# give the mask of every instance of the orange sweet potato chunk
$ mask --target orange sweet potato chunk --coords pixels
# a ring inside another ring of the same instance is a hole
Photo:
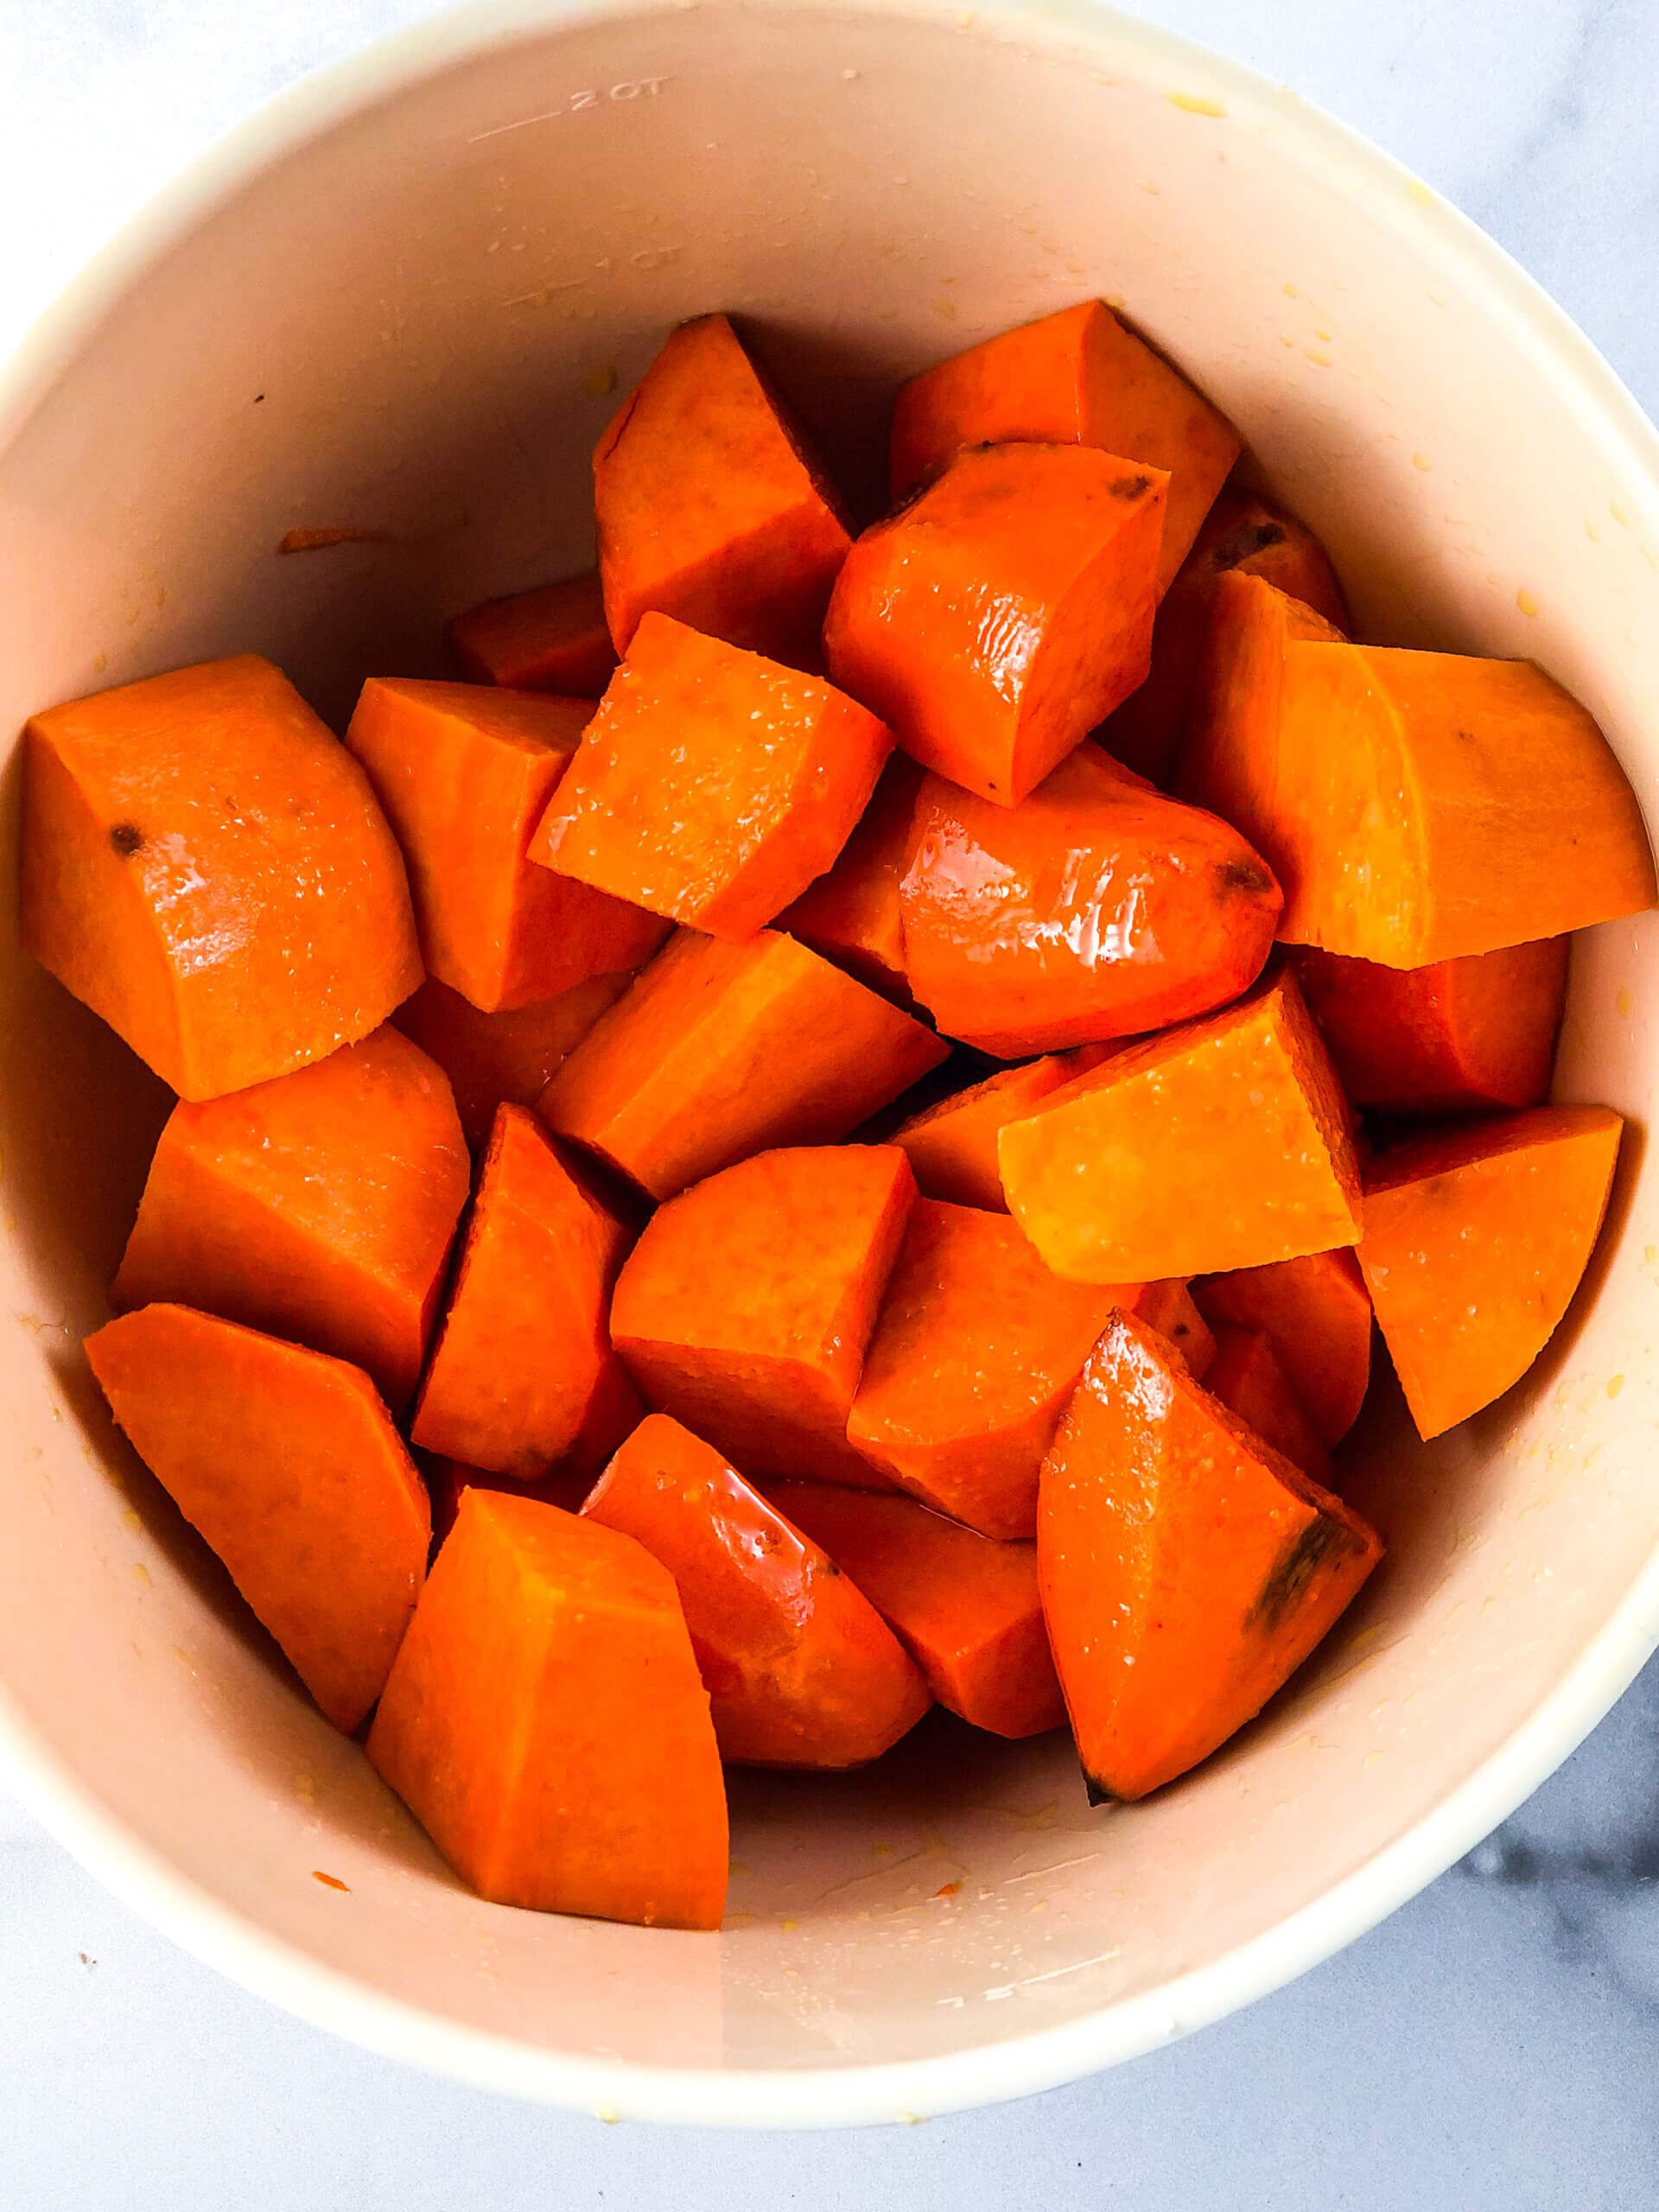
[[[1207,613],[1195,660],[1179,751],[1175,785],[1179,796],[1217,813],[1251,837],[1253,826],[1274,820],[1274,752],[1285,707],[1287,654],[1294,642],[1344,643],[1344,633],[1321,613],[1280,588],[1275,581],[1239,566],[1217,575],[1206,596]]]
[[[617,1453],[582,1509],[583,1517],[631,1535],[673,1574],[705,1687],[721,1758],[737,1763],[832,1769],[860,1766],[886,1751],[915,1724],[932,1701],[926,1682],[874,1605],[830,1557],[749,1485],[717,1452],[670,1416],[652,1414],[644,1421]]]
[[[1261,578],[1312,610],[1343,635],[1351,621],[1344,594],[1322,544],[1303,523],[1273,501],[1230,485],[1223,487],[1159,608],[1153,632],[1150,672],[1145,683],[1116,709],[1096,735],[1117,760],[1163,788],[1173,775],[1220,575],[1232,571]]]
[[[930,776],[916,804],[901,907],[911,989],[944,1033],[1002,1058],[1129,1036],[1205,1013],[1235,998],[1255,979],[1271,951],[1281,901],[1278,886],[1261,857],[1224,820],[1157,793],[1093,744],[1075,750],[1017,807],[1001,806]]]
[[[771,1150],[725,1170],[664,1205],[644,1230],[617,1282],[611,1318],[613,1340],[648,1404],[680,1420],[750,1475],[807,1474],[868,1487],[888,1487],[887,1478],[849,1446],[846,1430],[871,1332],[904,1232],[915,1188],[906,1157],[893,1147],[845,1146]]]
[[[1008,1067],[916,1113],[899,1125],[888,1140],[909,1156],[919,1192],[928,1198],[1001,1213],[1008,1211],[998,1167],[997,1141],[1002,1127],[1023,1117],[1052,1092],[1113,1055],[1122,1046],[1113,1043],[1087,1046]]]
[[[283,1074],[368,1034],[418,985],[423,973],[403,860],[363,772],[270,662],[252,655],[183,669],[54,708],[30,719],[23,743],[21,938],[24,947],[103,1020],[183,1098],[200,1102]]]
[[[851,539],[841,500],[778,394],[760,375],[724,315],[701,316],[675,329],[599,442],[594,461],[600,572],[609,630],[618,652],[626,653],[643,614],[660,611],[712,636],[801,668],[817,665],[819,634],[831,587]]]
[[[430,1506],[434,1548],[441,1547],[453,1529],[464,1493],[474,1488],[535,1499],[571,1513],[577,1513],[594,1485],[594,1470],[576,1471],[563,1461],[545,1475],[526,1481],[473,1467],[453,1458],[421,1454]]]
[[[85,1341],[88,1359],[118,1424],[184,1515],[221,1559],[245,1600],[278,1643],[326,1717],[346,1734],[354,1731],[381,1692],[423,1585],[430,1533],[427,1494],[385,1407],[359,1368],[181,1306],[162,1301],[112,1320]]]
[[[1595,1246],[1611,1192],[1623,1128],[1622,1117],[1607,1107],[1574,1105],[1539,1108],[1409,1140],[1381,1154],[1365,1177],[1364,1233],[1357,1254],[1376,1315],[1419,1433],[1426,1440],[1441,1433],[1499,1397],[1525,1374],[1565,1314]]]
[[[530,851],[545,868],[720,938],[744,938],[773,918],[834,862],[864,810],[892,747],[891,735],[872,714],[821,680],[697,632],[665,615],[650,612],[642,620],[569,770],[543,816]]]
[[[1405,970],[1308,948],[1299,948],[1292,957],[1305,998],[1325,1039],[1351,1103],[1402,1116],[1448,1115],[1537,1105],[1547,1097],[1566,993],[1569,939],[1561,936]]]
[[[779,1510],[823,1548],[883,1617],[919,1665],[938,1701],[976,1726],[1012,1739],[1065,1726],[1065,1709],[1041,1611],[1034,1542],[995,1542],[906,1498],[859,1492],[826,1484],[792,1481],[772,1485],[768,1494]]]
[[[1179,1284],[1087,1285],[1062,1280],[1050,1271],[1007,1217],[920,1198],[916,1202],[869,1344],[845,1434],[859,1453],[926,1503],[992,1538],[1017,1540],[1034,1534],[1038,1471],[1065,1404],[1109,1313],[1123,1306],[1207,1340],[1208,1334]]]
[[[606,623],[600,578],[595,571],[486,602],[450,620],[447,626],[450,645],[467,681],[595,702],[601,697],[617,664],[617,655]]]
[[[496,1472],[535,1478],[585,1440],[591,1465],[602,1463],[631,1425],[629,1395],[621,1388],[606,1326],[611,1289],[628,1241],[627,1230],[566,1164],[533,1116],[519,1107],[501,1107],[482,1161],[476,1198],[447,1309],[413,1414],[410,1438],[422,1448]],[[601,1413],[599,1434],[592,1433],[596,1408]]]
[[[1027,1119],[1005,1126],[999,1137],[999,1166],[1013,1216],[1052,1269],[1071,1278],[1102,1282],[1182,1277],[1256,1266],[1359,1241],[1359,1177],[1345,1103],[1327,1053],[1290,974],[1283,970],[1224,1011],[1145,1039],[1053,1093]]]
[[[364,1368],[394,1412],[405,1405],[420,1375],[456,1222],[469,1192],[470,1170],[464,1138],[443,1071],[397,1030],[385,1026],[363,1040],[291,1073],[210,1102],[177,1103],[162,1132],[111,1297],[117,1312],[164,1300],[188,1306],[292,1339]]]
[[[668,932],[664,922],[639,906],[533,865],[527,855],[531,835],[565,777],[594,711],[589,703],[471,684],[372,678],[364,686],[345,741],[367,772],[405,855],[427,971],[486,1014],[545,1001],[592,977],[638,965],[658,948]]]
[[[894,753],[883,770],[868,805],[834,864],[777,917],[777,925],[886,996],[907,1005],[909,998],[899,893],[907,859],[912,816],[925,772],[905,753]]]
[[[1162,473],[1086,447],[1033,444],[979,448],[963,453],[924,493],[859,537],[841,570],[824,623],[824,654],[832,680],[882,718],[906,752],[941,775],[1004,807],[1018,804],[1147,673],[1166,478]]]
[[[1179,780],[1182,792],[1232,820],[1272,866],[1286,893],[1280,938],[1398,969],[1414,969],[1546,938],[1648,909],[1656,899],[1654,865],[1638,805],[1615,755],[1589,714],[1534,664],[1331,642],[1282,622],[1260,581],[1235,575],[1220,580],[1211,643],[1222,663],[1211,666],[1207,711],[1193,724]],[[1249,594],[1255,608],[1234,625],[1243,643],[1230,658],[1216,643]]]
[[[393,1023],[443,1070],[449,1081],[466,1141],[474,1149],[486,1141],[499,1105],[506,1102],[531,1108],[569,1054],[630,986],[633,973],[625,970],[590,978],[550,1000],[493,1014],[481,1013],[458,992],[431,978],[396,1012]]]
[[[1355,1513],[1258,1438],[1190,1376],[1181,1358],[1145,1325],[1121,1314],[1109,1323],[1061,1422],[1042,1472],[1037,1545],[1039,1581],[1051,1643],[1090,1795],[1095,1802],[1137,1799],[1189,1770],[1260,1711],[1338,1618],[1382,1554],[1382,1541]]]
[[[1308,1412],[1285,1375],[1265,1332],[1222,1324],[1214,1330],[1215,1356],[1204,1381],[1207,1390],[1229,1408],[1256,1436],[1325,1488],[1333,1487],[1334,1468],[1331,1455]]]
[[[1265,1332],[1278,1363],[1313,1419],[1324,1443],[1332,1446],[1346,1434],[1359,1414],[1369,1383],[1373,1319],[1370,1300],[1352,1249],[1337,1249],[1211,1277],[1192,1286],[1195,1302],[1207,1322]]]
[[[728,1878],[728,1834],[724,1786],[709,1707],[671,1576],[632,1539],[541,1502],[469,1488],[435,1563],[377,1711],[367,1744],[369,1762],[416,1815],[447,1860],[481,1897],[497,1903],[659,1926],[712,1930],[721,1921]]]
[[[682,931],[567,1059],[536,1106],[551,1129],[575,1140],[659,1200],[763,1148],[833,1142],[845,1136],[948,1056],[948,1047],[929,1030],[789,937],[766,931],[738,945]]]
[[[1157,582],[1160,594],[1169,586],[1243,446],[1232,425],[1174,369],[1097,301],[1090,301],[992,338],[916,377],[901,388],[896,404],[890,452],[891,488],[895,499],[943,467],[962,448],[984,442],[1077,442],[1169,472],[1170,486]]]

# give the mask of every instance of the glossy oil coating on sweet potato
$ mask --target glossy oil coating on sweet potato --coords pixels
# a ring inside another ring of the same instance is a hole
[[[1381,1540],[1356,1514],[1259,1439],[1194,1381],[1165,1341],[1122,1314],[1109,1322],[1064,1417],[1042,1472],[1037,1549],[1044,1612],[1084,1775],[1094,1800],[1135,1800],[1189,1770],[1255,1714],[1332,1626],[1382,1554]]]
[[[1041,1611],[1034,1542],[995,1542],[908,1498],[857,1492],[828,1484],[798,1482],[772,1484],[767,1494],[781,1513],[824,1549],[882,1616],[919,1666],[938,1700],[973,1725],[1008,1738],[1021,1738],[1065,1725],[1065,1709]]]
[[[918,1111],[899,1125],[889,1140],[908,1154],[920,1193],[929,1198],[999,1212],[1008,1211],[997,1162],[997,1138],[1003,1125],[1022,1118],[1052,1091],[1112,1056],[1122,1046],[1115,1043],[1086,1046],[1004,1069]]]
[[[1056,1277],[1006,1216],[918,1198],[871,1338],[846,1433],[861,1454],[928,1504],[994,1539],[1028,1538],[1035,1529],[1038,1471],[1064,1406],[1109,1313],[1122,1306],[1206,1332],[1179,1285],[1084,1285]]]
[[[629,1240],[627,1230],[563,1159],[535,1118],[520,1107],[503,1105],[490,1135],[447,1310],[412,1417],[410,1437],[422,1448],[497,1472],[534,1478],[588,1439],[590,1465],[602,1464],[630,1426],[628,1394],[621,1391],[606,1325],[612,1287]],[[616,1412],[613,1432],[591,1434],[595,1406]]]
[[[1260,849],[1284,887],[1280,938],[1394,968],[1414,969],[1540,939],[1649,908],[1656,898],[1653,861],[1637,801],[1612,751],[1588,713],[1534,664],[1337,643],[1294,633],[1260,581],[1235,575],[1220,579],[1211,645],[1232,621],[1242,642],[1221,674],[1208,662],[1210,711],[1193,722],[1178,782],[1184,794],[1224,814]]]
[[[1261,1265],[1359,1240],[1359,1177],[1345,1103],[1325,1047],[1288,972],[1281,971],[1224,1011],[1143,1040],[1052,1094],[1027,1119],[1005,1126],[999,1137],[999,1167],[1013,1216],[1052,1268],[1071,1278],[1104,1282],[1179,1277]]]
[[[851,539],[842,502],[781,399],[759,372],[724,315],[702,316],[676,328],[598,443],[594,461],[600,569],[609,631],[619,653],[627,652],[642,615],[661,611],[714,637],[805,669],[818,665],[819,634],[830,593]]]
[[[422,1453],[421,1461],[430,1505],[434,1548],[441,1546],[453,1529],[464,1492],[474,1488],[535,1499],[571,1513],[578,1512],[596,1479],[592,1468],[576,1471],[562,1462],[545,1475],[527,1482],[474,1467],[451,1458]]]
[[[23,742],[21,937],[23,947],[107,1022],[182,1098],[200,1101],[283,1074],[368,1034],[418,985],[423,973],[403,860],[363,772],[270,662],[251,654],[174,671],[49,709],[30,719]]]
[[[1537,1105],[1547,1097],[1566,993],[1569,940],[1560,936],[1411,969],[1389,968],[1308,947],[1298,949],[1292,957],[1306,1000],[1325,1039],[1351,1103],[1402,1116],[1448,1115]]]
[[[1242,447],[1234,428],[1182,376],[1097,301],[1090,301],[990,339],[916,377],[901,388],[896,404],[890,454],[890,485],[895,499],[943,467],[963,447],[988,442],[1081,442],[1170,472],[1171,481],[1157,582],[1160,594],[1174,576]]]
[[[629,987],[632,970],[591,977],[552,999],[493,1014],[482,1014],[458,992],[431,978],[396,1011],[393,1024],[438,1064],[448,1078],[467,1142],[475,1149],[485,1142],[499,1104],[508,1103],[531,1107],[575,1047]]]
[[[932,1702],[927,1683],[869,1599],[830,1556],[748,1484],[716,1451],[668,1415],[648,1415],[616,1454],[582,1508],[583,1516],[632,1536],[673,1574],[705,1687],[721,1758],[737,1763],[832,1769],[860,1766],[886,1751],[913,1726]]]
[[[415,1814],[447,1860],[480,1896],[496,1903],[674,1928],[714,1929],[721,1919],[728,1877],[728,1836],[724,1785],[708,1703],[671,1576],[632,1539],[541,1502],[469,1488],[437,1558],[367,1739],[370,1763]]]
[[[662,918],[620,899],[531,864],[530,840],[556,789],[562,786],[594,709],[588,703],[478,685],[372,678],[364,686],[345,741],[364,766],[404,852],[427,970],[487,1014],[544,1001],[592,977],[639,965],[660,946],[668,931]]]
[[[849,1146],[772,1150],[739,1163],[667,1202],[645,1228],[618,1281],[611,1319],[613,1339],[648,1404],[682,1421],[749,1475],[808,1475],[870,1487],[890,1486],[847,1442],[847,1427],[872,1327],[899,1248],[915,1190],[907,1160],[893,1147]]]
[[[1354,1424],[1364,1399],[1370,1375],[1373,1318],[1369,1294],[1352,1249],[1338,1249],[1205,1278],[1192,1286],[1196,1304],[1209,1323],[1265,1332],[1281,1368],[1327,1446],[1335,1446]]]
[[[1592,1254],[1611,1192],[1623,1128],[1622,1117],[1605,1106],[1541,1107],[1412,1139],[1382,1152],[1367,1173],[1360,1262],[1385,1341],[1419,1433],[1426,1440],[1440,1434],[1499,1397],[1527,1371],[1563,1317]]]
[[[907,861],[912,820],[925,772],[906,754],[895,752],[889,759],[864,813],[834,864],[777,917],[777,925],[886,996],[907,1005],[909,999],[899,891]]]
[[[601,696],[618,661],[605,618],[602,593],[597,572],[587,572],[552,584],[486,602],[447,624],[448,640],[467,681],[594,702]]]
[[[114,1319],[86,1340],[87,1357],[120,1427],[188,1519],[219,1556],[245,1599],[282,1649],[325,1715],[345,1733],[353,1732],[380,1693],[423,1586],[430,1534],[427,1494],[386,1408],[361,1369],[224,1320],[163,1301]]]
[[[1096,732],[1100,742],[1126,766],[1166,788],[1173,774],[1220,574],[1233,570],[1262,579],[1313,611],[1342,634],[1351,625],[1345,600],[1324,549],[1313,534],[1293,515],[1259,493],[1224,486],[1159,608],[1154,628],[1149,676]]]
[[[1147,675],[1166,479],[1162,473],[1087,447],[1030,444],[969,449],[916,499],[860,536],[842,569],[824,623],[824,654],[832,680],[879,715],[912,758],[1001,806],[1015,805]]]
[[[549,1128],[575,1139],[659,1200],[756,1152],[778,1146],[829,1143],[845,1136],[949,1055],[935,1034],[790,937],[767,931],[736,945],[685,931],[677,935],[569,1058],[537,1104]]]
[[[1265,1332],[1223,1324],[1214,1329],[1215,1356],[1204,1381],[1205,1388],[1231,1410],[1255,1434],[1325,1488],[1334,1486],[1334,1468],[1330,1453],[1307,1410],[1289,1382]]]
[[[118,1313],[162,1300],[185,1304],[296,1341],[363,1367],[394,1412],[405,1405],[421,1373],[454,1229],[470,1189],[470,1167],[464,1138],[443,1071],[396,1029],[385,1026],[364,1039],[292,1073],[210,1102],[175,1105],[154,1154],[140,1208],[111,1294]]]
[[[1018,807],[1001,807],[930,776],[917,802],[901,904],[911,990],[945,1033],[1003,1058],[1138,1034],[1205,1013],[1235,998],[1254,981],[1271,951],[1281,899],[1269,868],[1225,821],[1157,793],[1092,744],[1078,747]]]
[[[645,614],[565,778],[543,813],[530,851],[543,866],[717,937],[741,940],[772,919],[834,862],[864,810],[893,746],[889,732],[861,706],[819,679],[700,633],[662,613]]]

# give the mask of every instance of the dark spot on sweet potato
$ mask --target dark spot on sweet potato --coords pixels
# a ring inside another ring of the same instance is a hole
[[[1151,478],[1142,472],[1131,476],[1122,477],[1114,480],[1109,488],[1111,496],[1128,499],[1137,499],[1151,487]]]
[[[1287,533],[1282,526],[1274,521],[1255,524],[1243,524],[1227,533],[1211,548],[1209,556],[1211,567],[1217,573],[1236,568],[1252,556],[1286,541]]]
[[[1290,1613],[1326,1560],[1357,1549],[1357,1540],[1344,1522],[1322,1512],[1282,1550],[1261,1589],[1246,1624],[1248,1628],[1270,1636]]]
[[[1123,1802],[1109,1788],[1084,1768],[1082,1773],[1088,1801],[1091,1807],[1116,1804]]]
[[[1217,871],[1223,896],[1236,893],[1255,897],[1268,893],[1272,887],[1272,880],[1261,863],[1249,860],[1236,859],[1219,863]]]
[[[111,845],[118,855],[123,858],[130,858],[139,851],[144,841],[142,830],[133,823],[123,822],[112,825],[109,833]]]

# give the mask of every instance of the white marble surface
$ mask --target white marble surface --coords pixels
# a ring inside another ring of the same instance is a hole
[[[820,2137],[755,2138],[603,2126],[431,2082],[332,2041],[217,1980],[113,1904],[0,1792],[0,2205],[17,2212],[510,2212],[658,2202],[677,2212],[880,2206],[1196,2212],[1245,2204],[1289,2212],[1659,2212],[1659,1661],[1592,1738],[1500,1834],[1368,1939],[1251,2012],[1118,2072],[1022,2104],[912,2128]],[[1659,409],[1659,305],[1652,275],[1659,198],[1659,6],[1655,0],[1151,0],[1142,11],[1282,79],[1391,149],[1484,224],[1565,304],[1650,410]],[[416,0],[0,0],[0,352],[105,233],[202,144],[294,76],[427,10]]]

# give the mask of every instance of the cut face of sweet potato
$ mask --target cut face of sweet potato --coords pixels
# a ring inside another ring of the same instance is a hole
[[[910,1500],[808,1482],[771,1484],[767,1494],[778,1509],[823,1549],[884,1618],[921,1668],[936,1699],[971,1724],[1007,1738],[1021,1738],[1065,1725],[1065,1710],[1041,1611],[1033,1542],[995,1542]]]
[[[286,1073],[367,1035],[421,982],[422,968],[402,856],[362,770],[270,661],[251,654],[174,671],[47,710],[29,721],[23,745],[21,936],[24,948],[105,1020],[184,1099],[201,1102]]]
[[[397,1011],[392,1024],[435,1061],[448,1078],[466,1140],[475,1149],[486,1141],[498,1107],[505,1103],[532,1107],[570,1052],[629,987],[632,970],[593,977],[550,1000],[495,1014],[482,1014],[459,993],[431,978]]]
[[[620,1274],[612,1311],[612,1338],[649,1405],[674,1415],[752,1475],[810,1475],[874,1488],[888,1485],[847,1441],[847,1428],[871,1331],[905,1230],[915,1187],[905,1155],[892,1147],[850,1146],[768,1151],[713,1176],[658,1209]]]
[[[1324,1045],[1288,973],[1282,971],[1224,1012],[1144,1039],[1050,1095],[1027,1119],[1005,1126],[999,1137],[1000,1173],[1014,1217],[1053,1270],[1077,1280],[1102,1282],[1180,1277],[1263,1264],[1359,1241],[1359,1176],[1344,1102]]]
[[[1260,1711],[1338,1619],[1382,1554],[1381,1540],[1356,1514],[1260,1440],[1191,1377],[1179,1355],[1145,1325],[1121,1314],[1108,1324],[1063,1418],[1041,1475],[1037,1544],[1039,1581],[1051,1643],[1090,1793],[1096,1798],[1136,1799],[1184,1774]]]
[[[1024,1117],[1052,1092],[1122,1049],[1115,1043],[1084,1046],[1007,1068],[916,1113],[899,1125],[890,1140],[909,1156],[920,1192],[929,1198],[999,1212],[1008,1211],[997,1163],[997,1139],[1002,1126]]]
[[[900,897],[916,798],[924,778],[920,766],[901,753],[890,757],[864,813],[834,864],[777,917],[777,925],[880,993],[904,1005],[909,1002]]]
[[[1264,1332],[1282,1370],[1329,1446],[1346,1434],[1359,1414],[1369,1382],[1373,1320],[1370,1301],[1356,1256],[1351,1249],[1338,1249],[1209,1277],[1192,1286],[1198,1308],[1210,1323]]]
[[[1198,1015],[1235,998],[1255,979],[1272,949],[1281,897],[1268,868],[1225,821],[1155,792],[1093,744],[1073,751],[1018,807],[995,805],[931,775],[917,800],[900,900],[911,989],[945,1033],[1003,1058],[1130,1036]]]
[[[631,1538],[537,1500],[467,1489],[379,1703],[367,1745],[370,1763],[411,1809],[448,1862],[485,1899],[523,1907],[689,1929],[718,1927],[727,1888],[728,1839],[724,1785],[709,1707],[677,1595],[670,1573]]]
[[[577,699],[599,700],[617,665],[617,656],[605,620],[602,593],[597,572],[588,572],[546,586],[487,601],[450,621],[447,626],[451,646],[467,681]]]
[[[583,1516],[632,1536],[673,1574],[705,1685],[721,1757],[738,1763],[838,1769],[863,1764],[887,1750],[913,1726],[932,1702],[928,1686],[874,1606],[831,1558],[744,1481],[719,1452],[668,1416],[652,1414],[623,1445],[582,1507]]]
[[[391,1408],[401,1412],[419,1378],[455,1226],[471,1186],[465,1140],[442,1071],[397,1030],[387,1026],[319,1062],[213,1101],[178,1103],[163,1130],[111,1297],[118,1312],[163,1300],[184,1304],[279,1335],[364,1367]]]
[[[1255,1434],[1323,1487],[1334,1488],[1334,1467],[1330,1453],[1311,1417],[1287,1378],[1265,1332],[1222,1325],[1214,1330],[1215,1356],[1204,1381],[1207,1390],[1231,1410]]]
[[[88,1359],[119,1426],[183,1513],[219,1556],[250,1607],[274,1637],[327,1719],[351,1734],[378,1697],[409,1622],[425,1574],[430,1527],[426,1491],[386,1408],[362,1370],[232,1323],[163,1301],[116,1319],[86,1340]]]
[[[1379,1154],[1366,1175],[1359,1261],[1385,1340],[1420,1435],[1431,1439],[1493,1402],[1525,1374],[1565,1314],[1593,1250],[1609,1198],[1623,1131],[1622,1117],[1606,1107],[1542,1107],[1409,1140]]]
[[[1146,676],[1166,477],[1161,472],[1085,447],[1032,444],[976,448],[961,454],[930,489],[857,539],[838,577],[824,625],[824,653],[832,680],[879,715],[906,752],[932,770],[1002,807],[1016,804]]]
[[[791,938],[766,930],[735,945],[685,930],[677,935],[564,1062],[536,1107],[553,1131],[569,1136],[659,1200],[765,1148],[833,1142],[847,1135],[948,1056],[949,1047],[931,1032]]]

